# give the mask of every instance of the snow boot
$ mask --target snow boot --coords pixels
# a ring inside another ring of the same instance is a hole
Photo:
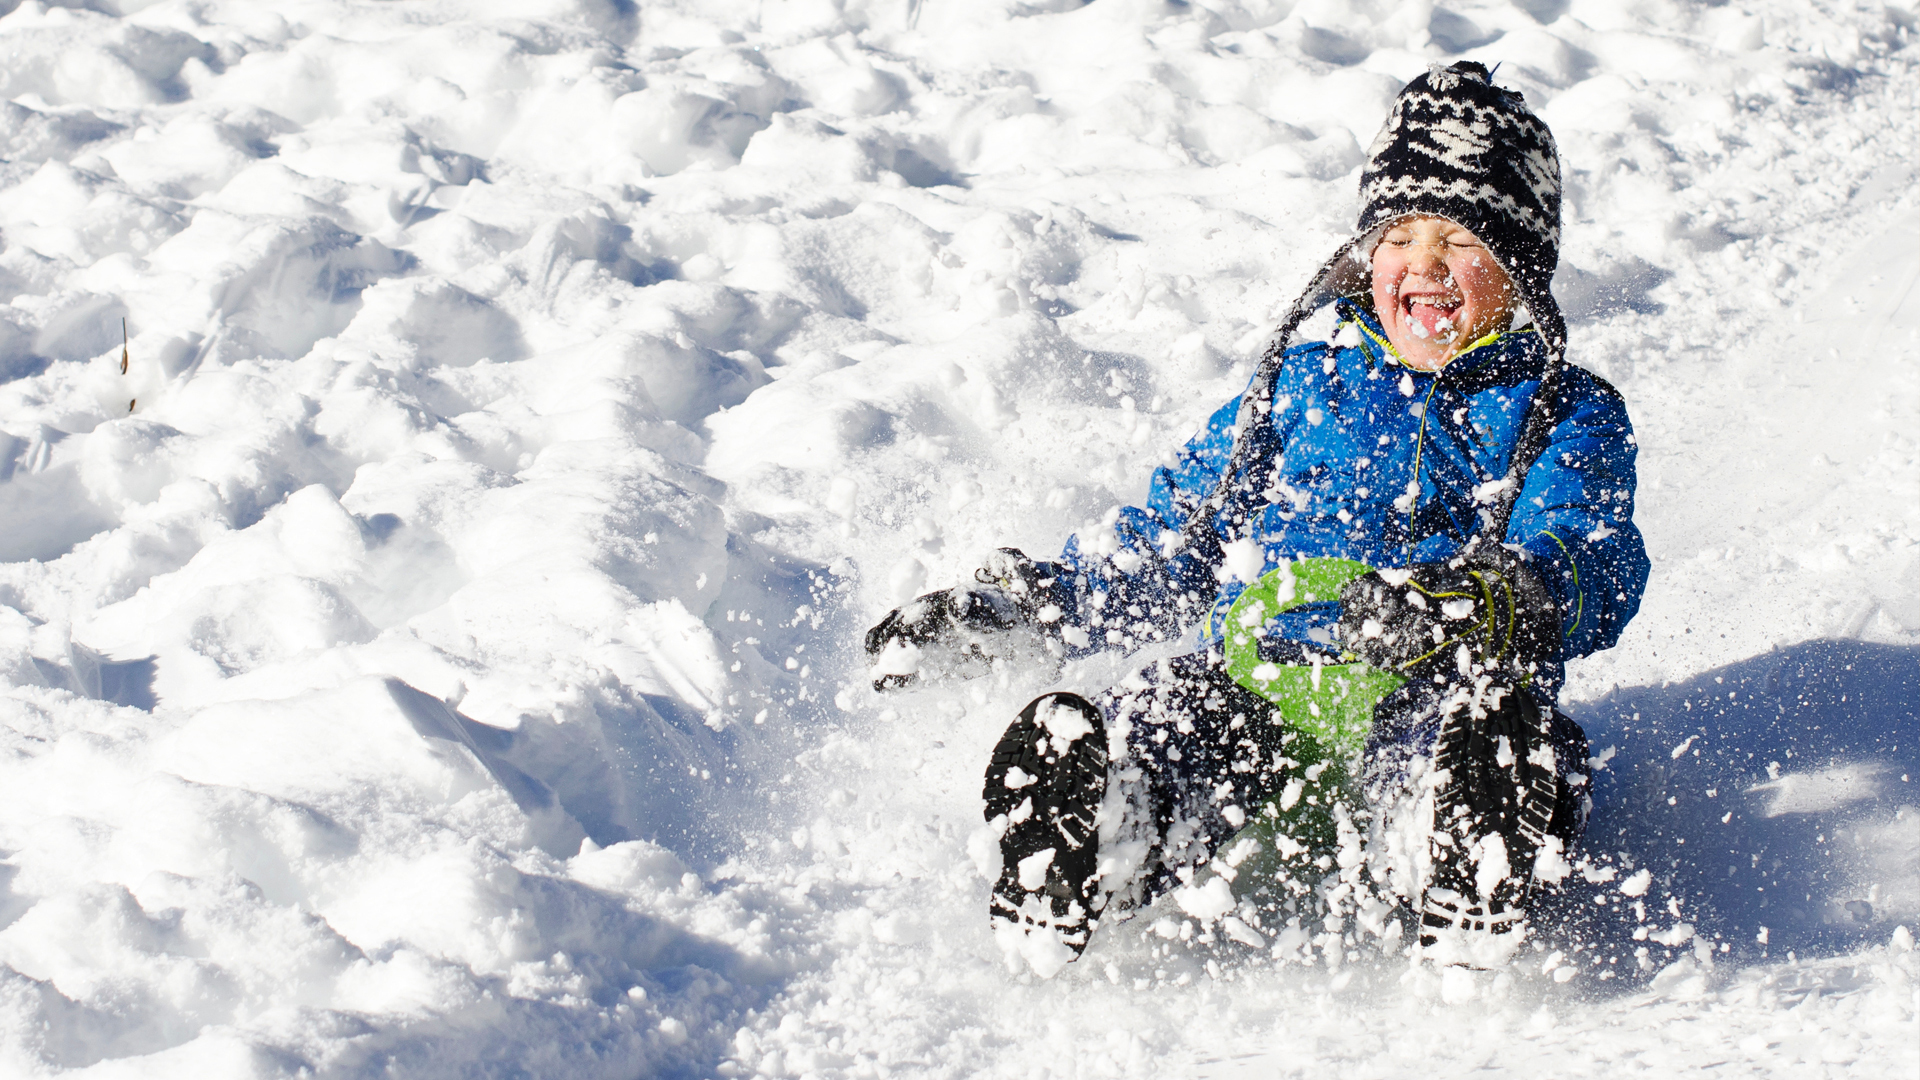
[[[1460,689],[1443,714],[1433,760],[1433,822],[1429,840],[1430,866],[1419,902],[1421,953],[1438,962],[1485,968],[1504,964],[1525,938],[1522,927],[1533,888],[1536,857],[1546,846],[1562,851],[1565,842],[1548,838],[1568,831],[1561,821],[1564,788],[1549,739],[1553,714],[1521,693],[1492,686],[1483,678],[1477,687]]]
[[[1037,698],[1020,713],[995,747],[984,779],[985,818],[998,832],[1003,867],[992,891],[989,913],[1005,948],[1024,955],[1036,972],[1047,978],[1083,951],[1094,926],[1098,835],[1095,819],[1106,789],[1109,756],[1103,716],[1093,704],[1072,693],[1053,693]]]

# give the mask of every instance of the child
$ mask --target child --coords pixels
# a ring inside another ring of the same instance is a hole
[[[1564,362],[1566,329],[1549,288],[1559,246],[1560,173],[1552,136],[1516,93],[1495,87],[1483,65],[1462,61],[1405,86],[1368,154],[1358,226],[1292,307],[1245,394],[1217,411],[1173,467],[1156,470],[1145,508],[1125,508],[1109,533],[1071,539],[1058,562],[1037,562],[1004,548],[968,587],[927,595],[888,616],[866,639],[882,687],[904,683],[924,655],[1005,655],[1023,635],[1036,635],[1058,655],[1134,647],[1199,627],[1200,650],[1149,667],[1101,694],[1048,693],[1024,708],[995,749],[985,779],[986,816],[999,832],[1003,864],[989,913],[1043,974],[1080,954],[1099,914],[1138,905],[1194,876],[1236,834],[1265,839],[1285,875],[1317,827],[1297,817],[1305,804],[1371,807],[1377,873],[1418,912],[1425,955],[1484,966],[1510,955],[1535,884],[1560,880],[1585,816],[1585,736],[1553,707],[1566,659],[1611,646],[1636,610],[1649,568],[1633,516],[1635,446],[1622,399],[1604,380]],[[1291,345],[1292,331],[1328,301],[1341,321],[1333,341]]]

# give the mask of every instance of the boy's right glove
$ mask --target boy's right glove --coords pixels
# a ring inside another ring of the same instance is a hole
[[[1035,563],[1017,549],[1006,548],[996,551],[975,574],[976,584],[928,593],[893,611],[866,633],[865,648],[873,662],[874,688],[882,691],[909,685],[920,675],[965,677],[983,672],[995,657],[1014,653],[1059,623],[1063,611],[1055,600],[1062,584],[1052,565]]]
[[[1561,633],[1558,605],[1538,575],[1509,549],[1495,545],[1443,562],[1417,564],[1405,570],[1377,570],[1352,580],[1341,593],[1342,614],[1334,634],[1342,645],[1372,667],[1421,678],[1457,669],[1460,674],[1493,673],[1521,679],[1560,653]]]

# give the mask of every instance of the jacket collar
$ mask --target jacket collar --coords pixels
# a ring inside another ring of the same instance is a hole
[[[1349,323],[1359,330],[1361,348],[1374,365],[1399,369],[1415,377],[1436,377],[1443,374],[1457,375],[1481,366],[1498,357],[1517,357],[1538,350],[1544,357],[1545,343],[1540,332],[1531,325],[1513,330],[1499,331],[1485,336],[1458,354],[1439,371],[1424,370],[1407,365],[1388,340],[1376,316],[1369,310],[1350,299],[1343,298],[1336,302],[1337,323],[1334,334]]]

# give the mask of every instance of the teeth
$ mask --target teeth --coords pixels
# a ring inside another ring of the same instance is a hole
[[[1455,300],[1433,296],[1422,295],[1409,297],[1407,301],[1409,307],[1417,305],[1448,308],[1457,307],[1459,302]]]

